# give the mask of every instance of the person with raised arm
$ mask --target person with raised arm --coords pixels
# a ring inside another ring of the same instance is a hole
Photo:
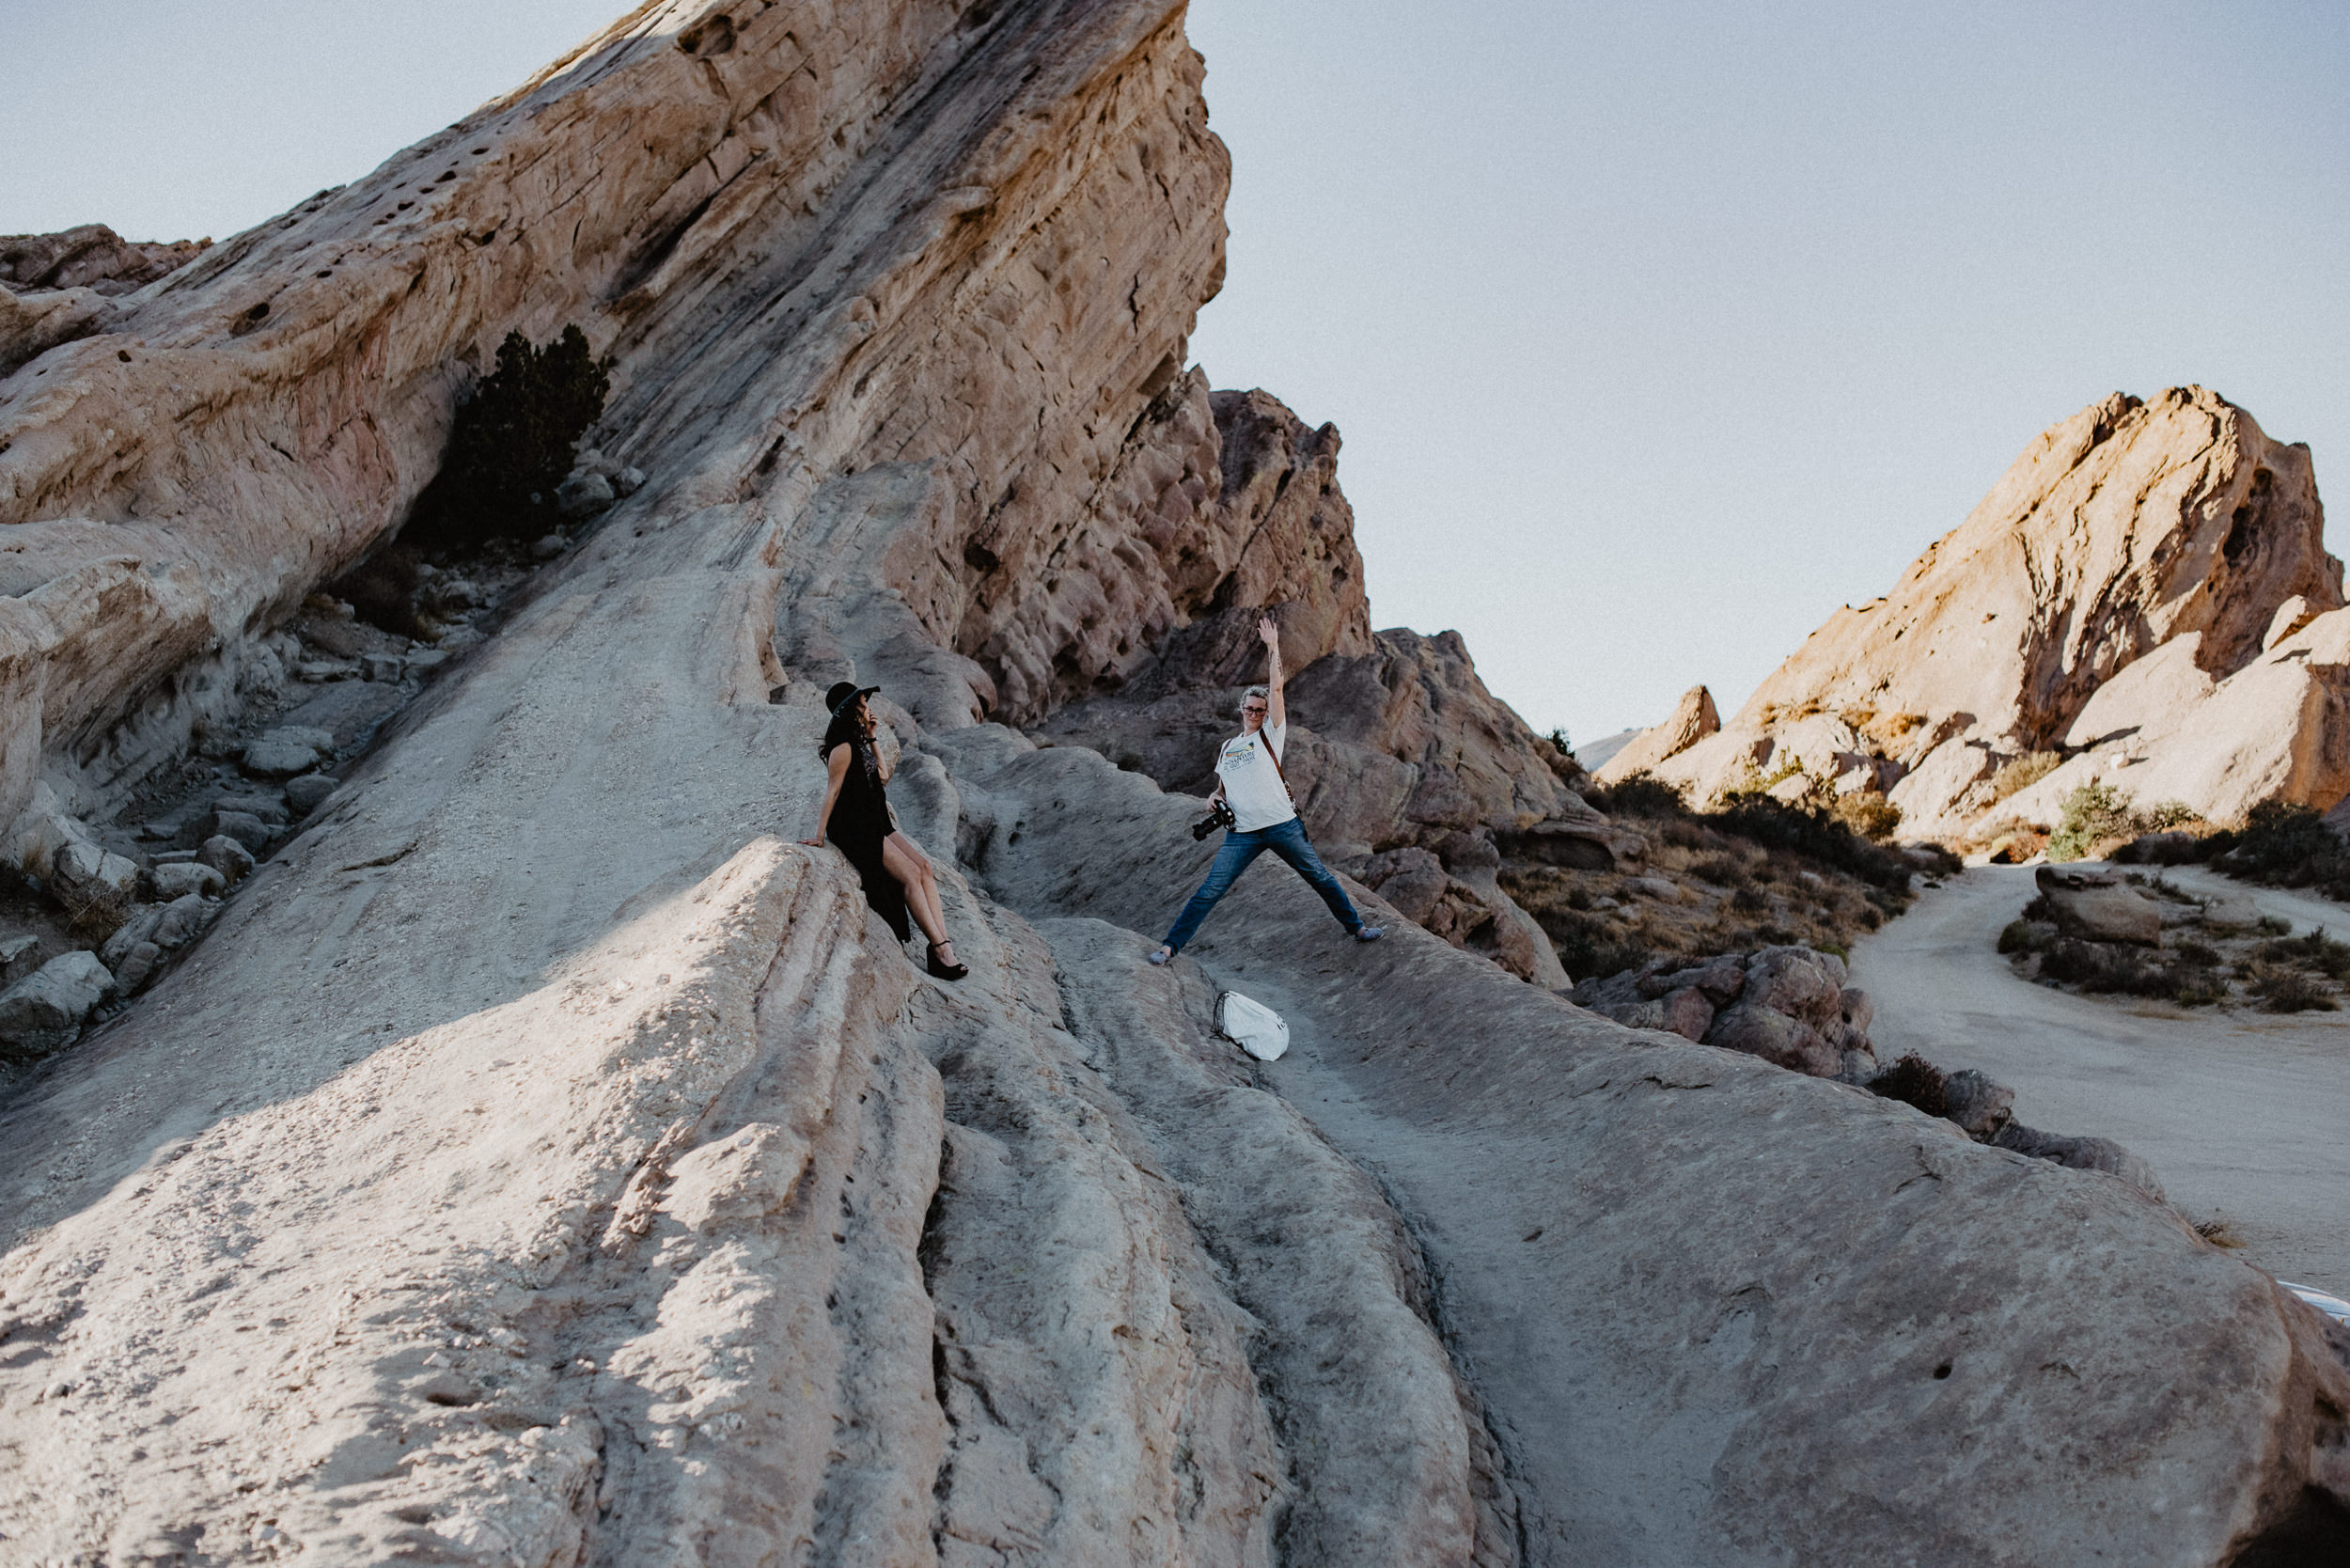
[[[928,937],[927,972],[939,980],[957,980],[968,974],[968,966],[955,961],[931,861],[894,823],[884,790],[889,775],[875,746],[876,723],[867,698],[880,688],[840,682],[830,687],[825,699],[832,717],[818,749],[829,771],[816,836],[801,842],[819,849],[829,839],[857,870],[868,903],[888,922],[901,943],[909,939],[908,913]]]
[[[1322,862],[1307,836],[1287,786],[1281,763],[1287,730],[1278,628],[1272,616],[1260,617],[1258,631],[1269,652],[1268,683],[1247,687],[1241,703],[1242,732],[1221,744],[1215,767],[1218,784],[1211,798],[1228,807],[1232,820],[1207,877],[1187,902],[1163,944],[1149,956],[1152,964],[1165,964],[1188,943],[1212,910],[1247,867],[1268,849],[1284,860],[1317,892],[1340,924],[1359,942],[1378,941],[1384,930],[1364,923],[1337,877]]]

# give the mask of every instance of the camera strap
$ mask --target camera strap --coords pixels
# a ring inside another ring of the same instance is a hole
[[[1288,785],[1278,748],[1274,744],[1268,733],[1264,738],[1264,747],[1283,786],[1284,792],[1291,799],[1293,808],[1298,806]],[[1297,810],[1297,814],[1301,834],[1305,835],[1310,844],[1310,834],[1306,830],[1301,810]]]

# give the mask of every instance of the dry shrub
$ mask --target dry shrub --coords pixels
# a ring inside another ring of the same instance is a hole
[[[1873,1094],[1908,1104],[1931,1116],[1939,1117],[1948,1114],[1944,1074],[1922,1058],[1913,1053],[1907,1054],[1869,1081],[1867,1087]]]
[[[350,604],[356,619],[398,635],[415,637],[422,635],[415,614],[415,602],[418,580],[419,558],[414,549],[397,544],[373,556],[327,588],[330,594]]]
[[[2261,997],[2265,1011],[2281,1014],[2308,1011],[2338,1011],[2338,1005],[2326,984],[2300,968],[2256,962],[2247,968],[2247,976],[2253,993]]]
[[[70,891],[60,888],[57,895],[66,911],[68,931],[77,938],[98,946],[110,937],[128,920],[133,904],[130,894],[113,889],[77,889]]]
[[[1881,842],[1891,838],[1902,823],[1901,809],[1881,793],[1856,792],[1839,798],[1833,809],[1835,817],[1853,831],[1870,839]]]
[[[2002,801],[2053,773],[2064,760],[2062,753],[2055,751],[2037,751],[2017,758],[1998,770],[1992,779],[1992,804]]]

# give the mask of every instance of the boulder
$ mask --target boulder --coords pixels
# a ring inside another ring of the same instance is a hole
[[[196,853],[199,863],[217,870],[231,886],[240,881],[255,868],[257,861],[253,853],[243,840],[225,832],[205,839]]]
[[[1980,1142],[1994,1142],[2012,1119],[2014,1090],[1992,1080],[1977,1070],[1968,1069],[1947,1074],[1944,1079],[1945,1117]]]
[[[313,773],[290,778],[285,788],[286,803],[294,814],[306,816],[319,806],[339,787],[340,780],[333,776]]]
[[[362,677],[366,681],[383,683],[398,683],[405,675],[408,664],[407,658],[401,654],[369,652],[361,655],[359,661]],[[315,766],[320,758],[313,752],[302,767]]]
[[[1798,1020],[1819,1031],[1841,1022],[1846,970],[1841,959],[1794,945],[1762,949],[1749,958],[1741,1005],[1764,1008]]]
[[[556,510],[568,520],[580,521],[596,515],[609,509],[617,499],[614,484],[603,474],[574,471],[557,488],[556,497]]]
[[[160,969],[164,956],[163,948],[151,941],[142,941],[129,947],[114,971],[118,988],[123,995],[133,995],[144,989]]]
[[[166,952],[175,951],[195,939],[218,913],[220,905],[199,894],[190,893],[163,906],[148,938]]]
[[[167,906],[159,902],[138,906],[99,949],[100,960],[111,970],[119,971],[132,950],[141,943],[149,941]]]
[[[114,977],[96,954],[78,950],[59,955],[0,995],[0,1057],[23,1062],[71,1044],[87,1015],[118,989]]]
[[[2162,928],[2162,910],[2114,871],[2080,870],[2056,866],[2039,867],[2035,879],[2054,922],[2063,933],[2087,940],[2159,947]]]
[[[1643,969],[1636,980],[1639,995],[1657,998],[1683,988],[1699,989],[1716,1008],[1734,1002],[1745,987],[1747,977],[1744,960],[1733,954],[1711,959],[1700,964],[1653,972]]]
[[[1835,1077],[1842,1074],[1844,1063],[1841,1049],[1828,1041],[1814,1025],[1747,999],[1717,1014],[1702,1043],[1756,1056],[1776,1065],[1812,1076]]]
[[[151,877],[158,898],[168,902],[189,895],[216,896],[227,887],[227,878],[219,869],[198,862],[191,861],[159,866],[152,870]]]
[[[2162,1186],[2148,1163],[2111,1139],[2092,1137],[2072,1137],[2044,1133],[2010,1120],[1989,1141],[1996,1147],[2077,1169],[2102,1172],[2116,1177],[2158,1201],[2165,1200]]]
[[[55,878],[60,888],[83,898],[102,896],[127,899],[135,894],[141,870],[137,863],[86,840],[68,844],[53,859]]]
[[[302,727],[284,727],[268,731],[245,746],[240,762],[244,771],[257,776],[280,778],[308,771],[333,753],[332,732]],[[381,660],[384,655],[371,653],[361,655],[363,665],[368,660]]]
[[[37,935],[24,934],[0,940],[0,986],[12,985],[35,971],[39,965],[40,940]]]
[[[1703,1042],[1713,1023],[1716,1011],[1716,1005],[1700,987],[1688,986],[1668,993],[1661,999],[1659,1027],[1694,1043]]]

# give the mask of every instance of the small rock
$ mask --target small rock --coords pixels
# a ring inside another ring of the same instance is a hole
[[[488,640],[486,635],[474,626],[461,624],[446,631],[436,640],[436,651],[447,657],[455,657]]]
[[[164,951],[173,951],[192,941],[211,921],[218,912],[219,904],[197,894],[188,894],[164,906],[150,939]]]
[[[197,861],[220,872],[232,886],[253,870],[258,862],[251,850],[237,838],[224,833],[206,839],[197,852]]]
[[[2159,1201],[2164,1200],[2164,1192],[2149,1163],[2114,1141],[2101,1137],[2073,1137],[2044,1133],[2011,1121],[1991,1141],[1994,1146],[2036,1158],[2047,1159],[2071,1168],[2099,1171],[2120,1178]]]
[[[1627,889],[1662,902],[1679,902],[1683,891],[1678,885],[1667,878],[1656,876],[1639,876],[1627,879],[1624,885]]]
[[[309,771],[321,761],[319,748],[290,741],[265,737],[251,744],[244,749],[242,764],[246,772],[262,777],[283,777]]]
[[[293,666],[296,678],[307,682],[321,683],[351,679],[360,672],[355,665],[341,661],[302,661]]]
[[[117,980],[96,954],[78,950],[52,959],[36,972],[0,995],[0,1049],[24,1060],[71,1044],[89,1013],[117,990]]]
[[[611,480],[601,474],[575,471],[557,487],[556,494],[557,510],[567,519],[574,521],[593,516],[610,508],[617,498]]]
[[[438,648],[415,650],[407,656],[409,673],[413,675],[426,674],[439,666],[451,655]]]
[[[359,662],[363,678],[370,682],[396,683],[405,675],[408,661],[403,655],[370,652],[361,655]]]
[[[130,953],[139,943],[149,940],[164,913],[164,904],[148,904],[140,907],[100,947],[100,960],[111,970],[118,971]]]
[[[533,560],[543,561],[550,560],[562,554],[567,545],[561,534],[551,533],[541,537],[533,543],[530,553]]]
[[[1670,993],[1661,1000],[1661,1027],[1695,1043],[1702,1043],[1714,1020],[1716,1008],[1700,988],[1690,986]]]
[[[290,779],[286,786],[287,804],[293,812],[306,816],[319,806],[339,787],[339,779],[324,774],[309,774]]]
[[[221,870],[209,865],[193,861],[157,866],[151,874],[158,897],[168,902],[189,895],[216,896],[227,887],[227,878]]]
[[[12,985],[31,974],[39,967],[39,938],[29,933],[0,941],[0,985]]]
[[[1719,1013],[1703,1043],[1755,1055],[1777,1065],[1819,1077],[1835,1077],[1844,1070],[1843,1054],[1810,1024],[1755,1001],[1751,980],[1747,999]]]
[[[622,467],[612,478],[613,485],[619,495],[624,498],[634,494],[647,481],[648,476],[640,468],[631,465]]]
[[[123,995],[134,994],[144,988],[160,967],[164,954],[162,948],[150,941],[141,941],[132,946],[114,970],[118,984]]]
[[[1978,1071],[1970,1069],[1946,1074],[1944,1082],[1945,1116],[1979,1142],[1994,1141],[2012,1120],[2014,1090],[1994,1081]]]
[[[108,894],[127,898],[135,893],[140,869],[134,861],[86,841],[75,841],[56,853],[53,863],[56,881],[61,887],[85,895]]]
[[[2121,942],[2151,947],[2159,947],[2162,924],[2160,909],[2111,871],[2073,870],[2045,865],[2036,872],[2036,882],[2057,926],[2067,933],[2093,941]]]
[[[197,851],[193,848],[175,848],[155,852],[150,857],[151,864],[157,866],[193,861],[196,858]]]

